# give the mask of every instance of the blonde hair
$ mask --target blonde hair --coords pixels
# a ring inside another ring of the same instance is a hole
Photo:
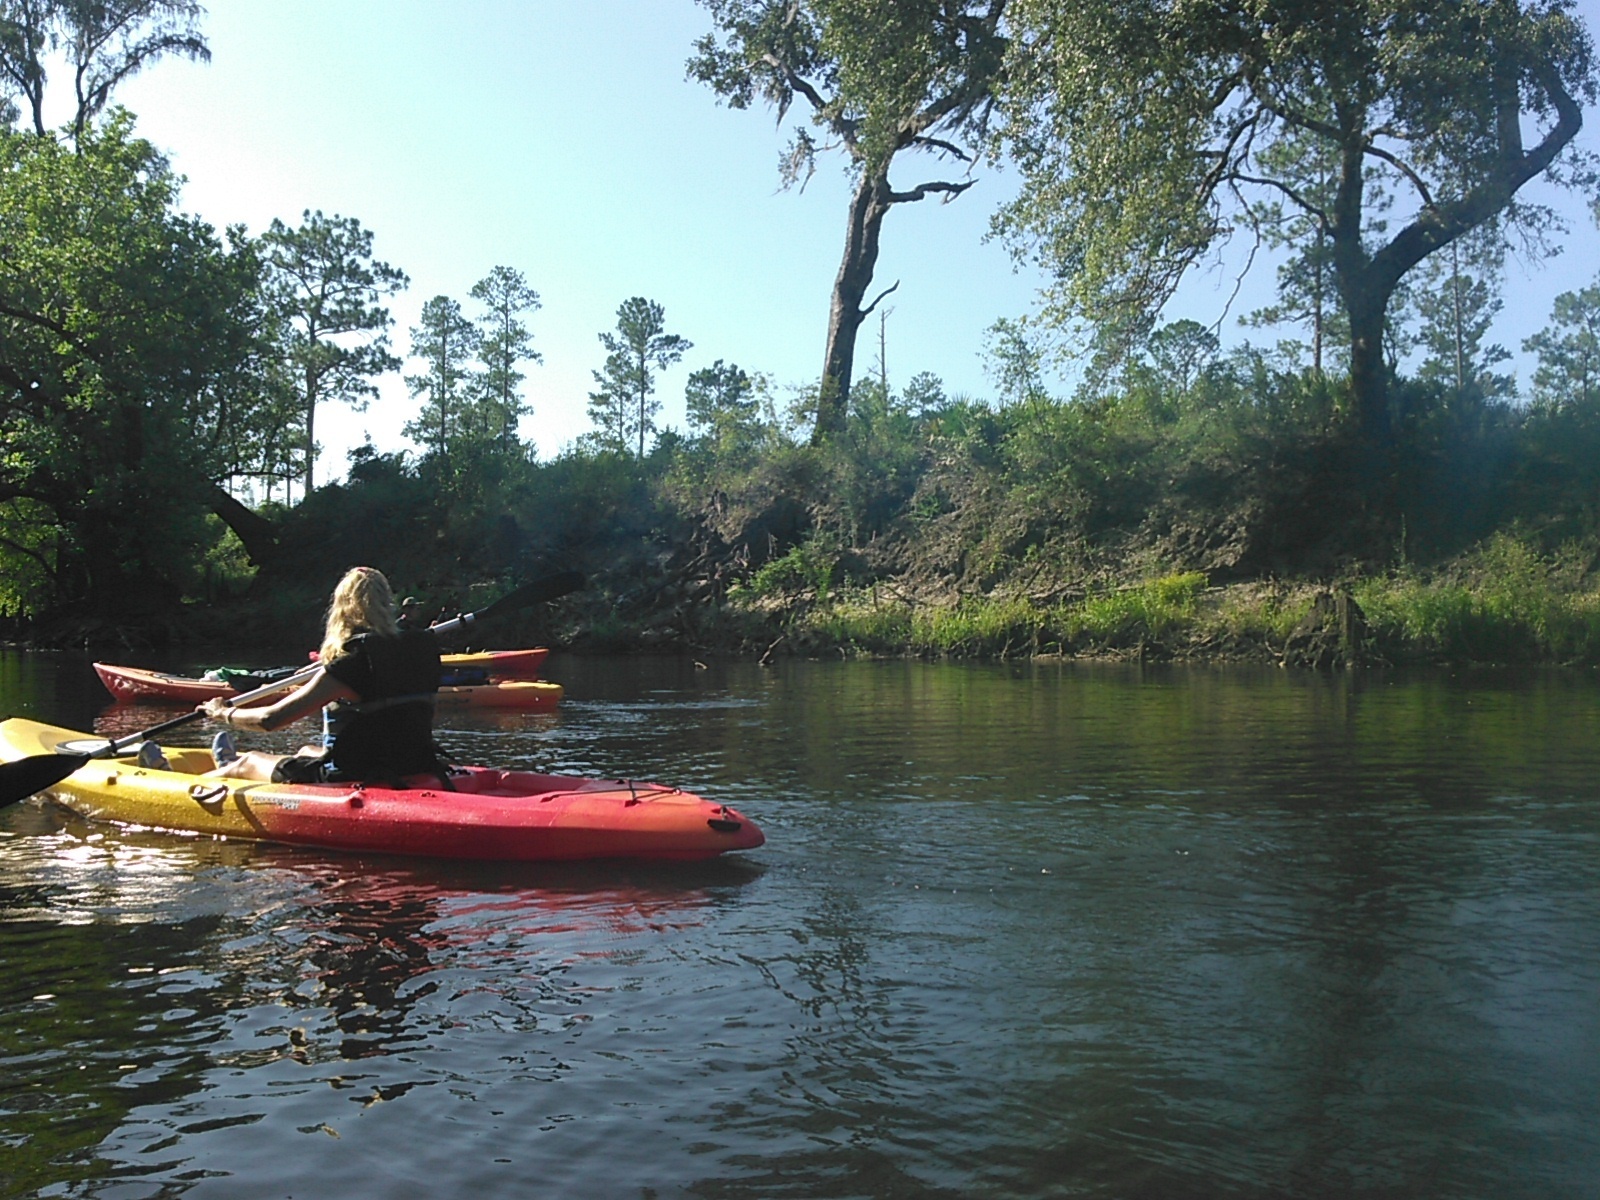
[[[343,576],[334,590],[327,610],[324,637],[320,652],[321,662],[331,662],[347,653],[347,642],[356,635],[369,632],[381,636],[394,637],[399,633],[394,610],[394,599],[389,582],[381,572],[369,567],[354,567]]]

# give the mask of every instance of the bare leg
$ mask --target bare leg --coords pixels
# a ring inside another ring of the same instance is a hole
[[[270,782],[274,767],[286,756],[257,751],[248,751],[226,764],[203,773],[207,777],[235,778],[263,782]]]

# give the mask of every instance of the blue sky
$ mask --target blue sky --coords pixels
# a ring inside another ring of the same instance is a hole
[[[460,299],[496,263],[522,270],[544,303],[529,323],[545,364],[530,366],[526,393],[536,412],[523,429],[547,457],[587,429],[586,399],[604,355],[597,334],[614,327],[617,305],[639,294],[664,304],[668,326],[695,347],[661,382],[665,421],[681,426],[686,374],[721,357],[795,386],[819,375],[831,285],[842,249],[847,181],[841,163],[828,160],[804,192],[779,190],[777,161],[785,140],[767,111],[730,112],[683,72],[694,39],[709,27],[704,12],[686,0],[601,0],[586,4],[499,0],[443,5],[412,0],[230,0],[213,5],[202,26],[214,53],[209,66],[169,60],[148,69],[118,94],[187,179],[183,205],[218,225],[241,222],[258,233],[276,216],[295,224],[306,207],[355,217],[375,233],[375,253],[410,274],[412,287],[392,302],[399,348],[425,300],[440,293]],[[926,202],[891,213],[878,278],[902,285],[890,300],[886,339],[891,385],[931,369],[955,391],[987,392],[980,354],[986,327],[1028,307],[1035,282],[1013,272],[1006,252],[981,240],[1006,179],[985,171],[957,203]],[[343,472],[342,448],[368,429],[379,448],[397,449],[412,403],[397,376],[364,417],[330,409],[318,418],[327,450],[320,473]],[[921,180],[915,167],[896,176],[904,184]],[[876,325],[866,360],[877,363]]]
[[[691,0],[464,0],[218,0],[203,20],[212,63],[159,62],[117,94],[187,180],[183,206],[218,225],[241,223],[257,234],[276,216],[294,224],[307,207],[355,217],[374,232],[376,255],[409,273],[412,287],[391,302],[399,354],[425,300],[440,293],[468,302],[470,286],[498,263],[521,269],[544,302],[529,322],[545,364],[529,366],[526,395],[536,411],[522,431],[549,457],[588,428],[586,399],[619,303],[639,294],[664,304],[668,327],[695,346],[661,381],[665,423],[681,425],[687,373],[720,358],[770,374],[780,388],[803,385],[819,374],[829,297],[842,243],[847,179],[839,159],[826,160],[804,192],[779,190],[776,161],[787,139],[768,110],[730,111],[684,75],[684,61],[709,19]],[[1006,173],[983,168],[972,190],[949,205],[932,200],[895,209],[887,220],[877,280],[901,287],[886,302],[888,372],[895,387],[924,370],[937,373],[952,393],[990,394],[982,353],[988,326],[1030,310],[1038,278],[984,238],[990,216],[1014,186]],[[1580,205],[1564,201],[1575,229],[1560,260],[1530,273],[1513,264],[1507,282],[1507,312],[1495,334],[1510,350],[1545,323],[1555,294],[1595,280],[1595,230]],[[365,415],[333,406],[319,412],[320,480],[343,475],[345,450],[369,434],[381,450],[407,446],[400,429],[416,406],[396,375]],[[1233,285],[1226,268],[1195,276],[1170,313],[1213,321]],[[907,186],[944,173],[929,159],[896,165],[896,184]],[[1253,289],[1233,305],[1236,315],[1263,302],[1272,272],[1258,268]],[[877,317],[864,330],[857,370],[877,368]],[[1600,150],[1600,113],[1591,113],[1581,140]],[[1594,31],[1600,0],[1580,5]]]

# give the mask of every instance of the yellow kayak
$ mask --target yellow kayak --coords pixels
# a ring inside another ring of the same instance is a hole
[[[209,749],[166,746],[167,768],[142,768],[131,755],[89,760],[41,793],[86,818],[201,835],[279,842],[333,849],[486,860],[546,861],[603,858],[694,860],[757,847],[765,842],[761,830],[737,811],[674,787],[629,780],[606,780],[471,767],[453,770],[447,789],[437,777],[417,777],[403,787],[368,784],[276,784],[203,776],[214,765]],[[104,751],[107,740],[21,718],[0,721],[0,760],[9,763],[37,757]]]

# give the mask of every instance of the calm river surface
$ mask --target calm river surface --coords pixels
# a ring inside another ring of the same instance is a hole
[[[705,866],[466,866],[204,841],[83,824],[33,800],[0,811],[0,1195],[67,1197],[1106,1197],[1600,1197],[1600,680],[1587,673],[1321,676],[1257,670],[859,663],[748,665],[553,658],[546,673],[569,687],[558,715],[443,714],[441,739],[466,760],[662,779],[736,805],[765,828],[767,846]],[[0,711],[123,732],[155,723],[163,709],[109,715],[84,657],[0,654]]]

